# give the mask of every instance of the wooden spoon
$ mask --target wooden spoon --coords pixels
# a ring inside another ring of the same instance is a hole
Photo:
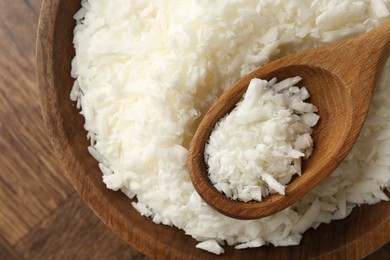
[[[331,45],[302,52],[285,57],[270,63],[254,71],[240,80],[217,100],[203,118],[192,140],[189,151],[188,164],[189,175],[196,190],[206,203],[221,213],[234,218],[243,219],[253,219],[265,217],[278,212],[290,206],[299,200],[332,173],[350,151],[358,136],[364,123],[378,77],[390,52],[390,22],[372,31],[355,38]],[[265,198],[260,202],[243,202],[231,200],[215,189],[208,177],[208,168],[204,159],[204,152],[205,146],[217,121],[231,111],[242,97],[246,90],[251,79],[258,78],[269,80],[276,76],[278,81],[298,75],[303,78],[302,83],[308,90],[311,96],[310,101],[319,108],[320,120],[314,130],[314,151],[310,158],[304,162],[302,175],[293,179],[286,188],[285,195],[273,194]]]

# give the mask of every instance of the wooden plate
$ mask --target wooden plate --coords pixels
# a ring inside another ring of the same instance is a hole
[[[43,114],[48,132],[59,160],[63,165],[69,179],[86,203],[106,225],[125,241],[146,255],[161,259],[174,258],[213,259],[215,255],[195,248],[197,242],[182,231],[168,226],[154,224],[151,220],[141,216],[130,205],[131,200],[121,193],[108,190],[102,182],[101,173],[96,162],[87,151],[88,143],[86,137],[86,132],[83,127],[84,121],[69,96],[73,81],[70,75],[71,61],[74,56],[74,51],[72,42],[75,23],[73,16],[80,7],[80,0],[45,0],[42,7],[37,44],[37,74]],[[372,253],[390,240],[390,203],[383,202],[372,206],[363,206],[358,208],[346,219],[322,225],[316,230],[309,230],[304,236],[299,246],[283,247],[275,247],[271,246],[255,249],[238,250],[228,247],[225,254],[218,258],[241,259],[300,259],[317,258],[358,259]]]

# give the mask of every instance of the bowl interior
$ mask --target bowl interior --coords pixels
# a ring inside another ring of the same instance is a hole
[[[80,0],[45,0],[42,7],[37,44],[37,73],[43,113],[47,129],[57,155],[66,170],[67,176],[83,199],[102,221],[124,240],[134,247],[149,256],[160,258],[168,257],[210,259],[216,256],[195,248],[197,242],[180,230],[166,226],[154,224],[150,219],[143,217],[130,205],[131,200],[121,193],[108,190],[103,183],[97,163],[87,151],[88,143],[83,125],[84,121],[74,103],[70,101],[69,94],[74,80],[70,77],[71,61],[74,56],[74,51],[72,42],[75,23],[73,16],[80,7]],[[256,249],[238,250],[225,246],[226,252],[221,258],[241,258],[246,257],[263,259],[274,258],[306,258],[322,256],[361,258],[376,250],[390,240],[390,203],[380,203],[372,206],[363,206],[355,209],[353,213],[346,219],[322,225],[316,230],[312,229],[306,232],[299,246],[277,247],[270,246]]]

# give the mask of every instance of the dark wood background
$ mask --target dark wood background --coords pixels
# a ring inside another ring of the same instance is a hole
[[[40,7],[42,0],[0,0],[0,259],[145,259],[143,255],[124,243],[102,224],[83,202],[67,180],[54,155],[43,125],[35,76],[35,39]],[[390,259],[390,243],[371,255],[366,259]]]

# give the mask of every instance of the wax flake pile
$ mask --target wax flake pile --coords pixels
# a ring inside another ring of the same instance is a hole
[[[154,222],[177,227],[200,242],[197,247],[219,254],[224,252],[223,245],[232,245],[239,249],[267,245],[283,246],[299,244],[303,232],[312,227],[348,216],[356,204],[371,204],[388,199],[383,190],[390,187],[390,67],[388,63],[377,87],[369,115],[361,134],[350,155],[327,180],[294,205],[277,214],[259,220],[243,221],[228,218],[212,210],[196,193],[189,179],[186,164],[189,143],[203,114],[222,93],[242,76],[276,58],[302,50],[331,43],[366,32],[388,20],[390,3],[384,0],[304,0],[300,1],[280,0],[209,0],[199,1],[165,0],[136,1],[120,0],[83,0],[81,9],[75,16],[77,23],[74,33],[75,57],[72,64],[72,76],[76,79],[70,96],[81,110],[90,142],[89,152],[98,160],[107,188],[121,191],[131,198],[138,197],[133,207]]]

